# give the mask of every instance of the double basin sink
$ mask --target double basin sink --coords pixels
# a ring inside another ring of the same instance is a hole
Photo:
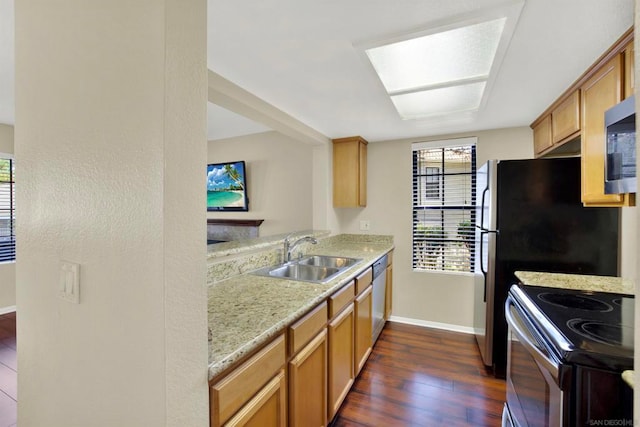
[[[257,275],[317,283],[325,283],[331,280],[335,276],[363,260],[361,259],[343,257],[319,255],[309,255],[298,260],[285,263],[256,270],[253,274]]]

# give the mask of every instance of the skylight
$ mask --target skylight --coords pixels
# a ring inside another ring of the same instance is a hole
[[[507,19],[506,16],[481,22],[476,22],[472,24],[369,48],[364,51],[372,64],[398,112],[403,119],[415,119],[478,110],[496,57]]]

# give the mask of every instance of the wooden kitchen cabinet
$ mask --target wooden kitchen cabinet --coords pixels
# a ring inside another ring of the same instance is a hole
[[[228,422],[223,425],[226,427],[287,427],[286,408],[286,383],[284,370],[280,370],[276,376],[266,385],[262,388],[254,398],[250,401]]]
[[[632,39],[625,47],[623,52],[624,58],[624,92],[623,97],[625,99],[634,94],[635,90],[635,68],[634,59],[635,55],[634,46],[634,42]]]
[[[372,350],[372,321],[373,311],[372,286],[370,281],[369,286],[355,299],[355,338],[354,340],[355,346],[354,352],[355,356],[354,362],[355,374],[357,376],[366,362]]]
[[[606,134],[604,119],[604,112],[621,101],[623,88],[623,55],[615,55],[587,80],[581,87],[582,99],[582,135],[581,142],[582,186],[582,201],[585,206],[630,206],[630,194],[604,194],[604,170],[606,150],[605,144]]]
[[[578,134],[581,128],[580,115],[580,91],[577,90],[572,93],[564,100],[552,111],[551,116],[552,138],[553,144],[557,144],[561,143],[565,140],[575,138]]]
[[[327,386],[327,331],[324,327],[320,333],[289,362],[289,426],[294,427],[317,427],[326,426],[328,413],[327,400],[328,395]]]
[[[343,138],[333,140],[333,203],[334,207],[365,207],[367,202],[367,148],[368,142],[358,135],[353,137]]]
[[[351,387],[355,378],[354,365],[354,305],[352,301],[338,316],[329,323],[328,330],[328,349],[329,353],[328,360],[328,419],[332,420],[339,408]]]
[[[568,144],[580,136],[581,123],[580,116],[580,91],[576,90],[568,94],[565,94],[563,98],[555,103],[550,112],[538,119],[532,124],[534,145],[534,153],[535,157],[540,157],[552,151],[564,152],[565,151],[570,152],[573,148],[575,144]]]
[[[212,427],[236,425],[275,426],[282,427],[286,426],[287,413],[286,408],[286,386],[284,370],[286,355],[285,341],[284,336],[280,335],[256,354],[221,380],[210,386],[210,423]]]
[[[392,311],[392,305],[393,283],[393,266],[391,262],[392,257],[391,256],[392,252],[390,252],[388,259],[388,264],[386,272],[386,277],[385,300],[385,304],[384,317],[385,321],[388,321],[391,315]]]
[[[604,112],[624,99],[634,93],[634,28],[630,28],[587,70],[539,117],[532,123],[535,157],[579,154],[581,158],[581,180],[582,184],[581,197],[584,206],[593,207],[635,206],[635,194],[604,194],[606,135],[604,123]]]
[[[551,115],[549,114],[544,117],[536,124],[532,125],[533,129],[534,151],[535,156],[537,157],[546,151],[553,146],[552,134],[551,121]]]

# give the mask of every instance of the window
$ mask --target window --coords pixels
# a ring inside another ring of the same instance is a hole
[[[0,158],[0,262],[15,261],[15,200],[14,179],[15,175],[13,159],[4,158]]]
[[[476,138],[464,138],[460,139],[425,143],[414,143],[412,147],[413,155],[413,268],[417,270],[472,272],[475,252],[475,204]]]

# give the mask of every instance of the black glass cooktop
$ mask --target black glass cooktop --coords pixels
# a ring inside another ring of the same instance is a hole
[[[630,295],[519,285],[514,285],[510,293],[524,309],[545,340],[565,362],[612,369],[631,369],[633,365],[634,343],[634,297]]]

